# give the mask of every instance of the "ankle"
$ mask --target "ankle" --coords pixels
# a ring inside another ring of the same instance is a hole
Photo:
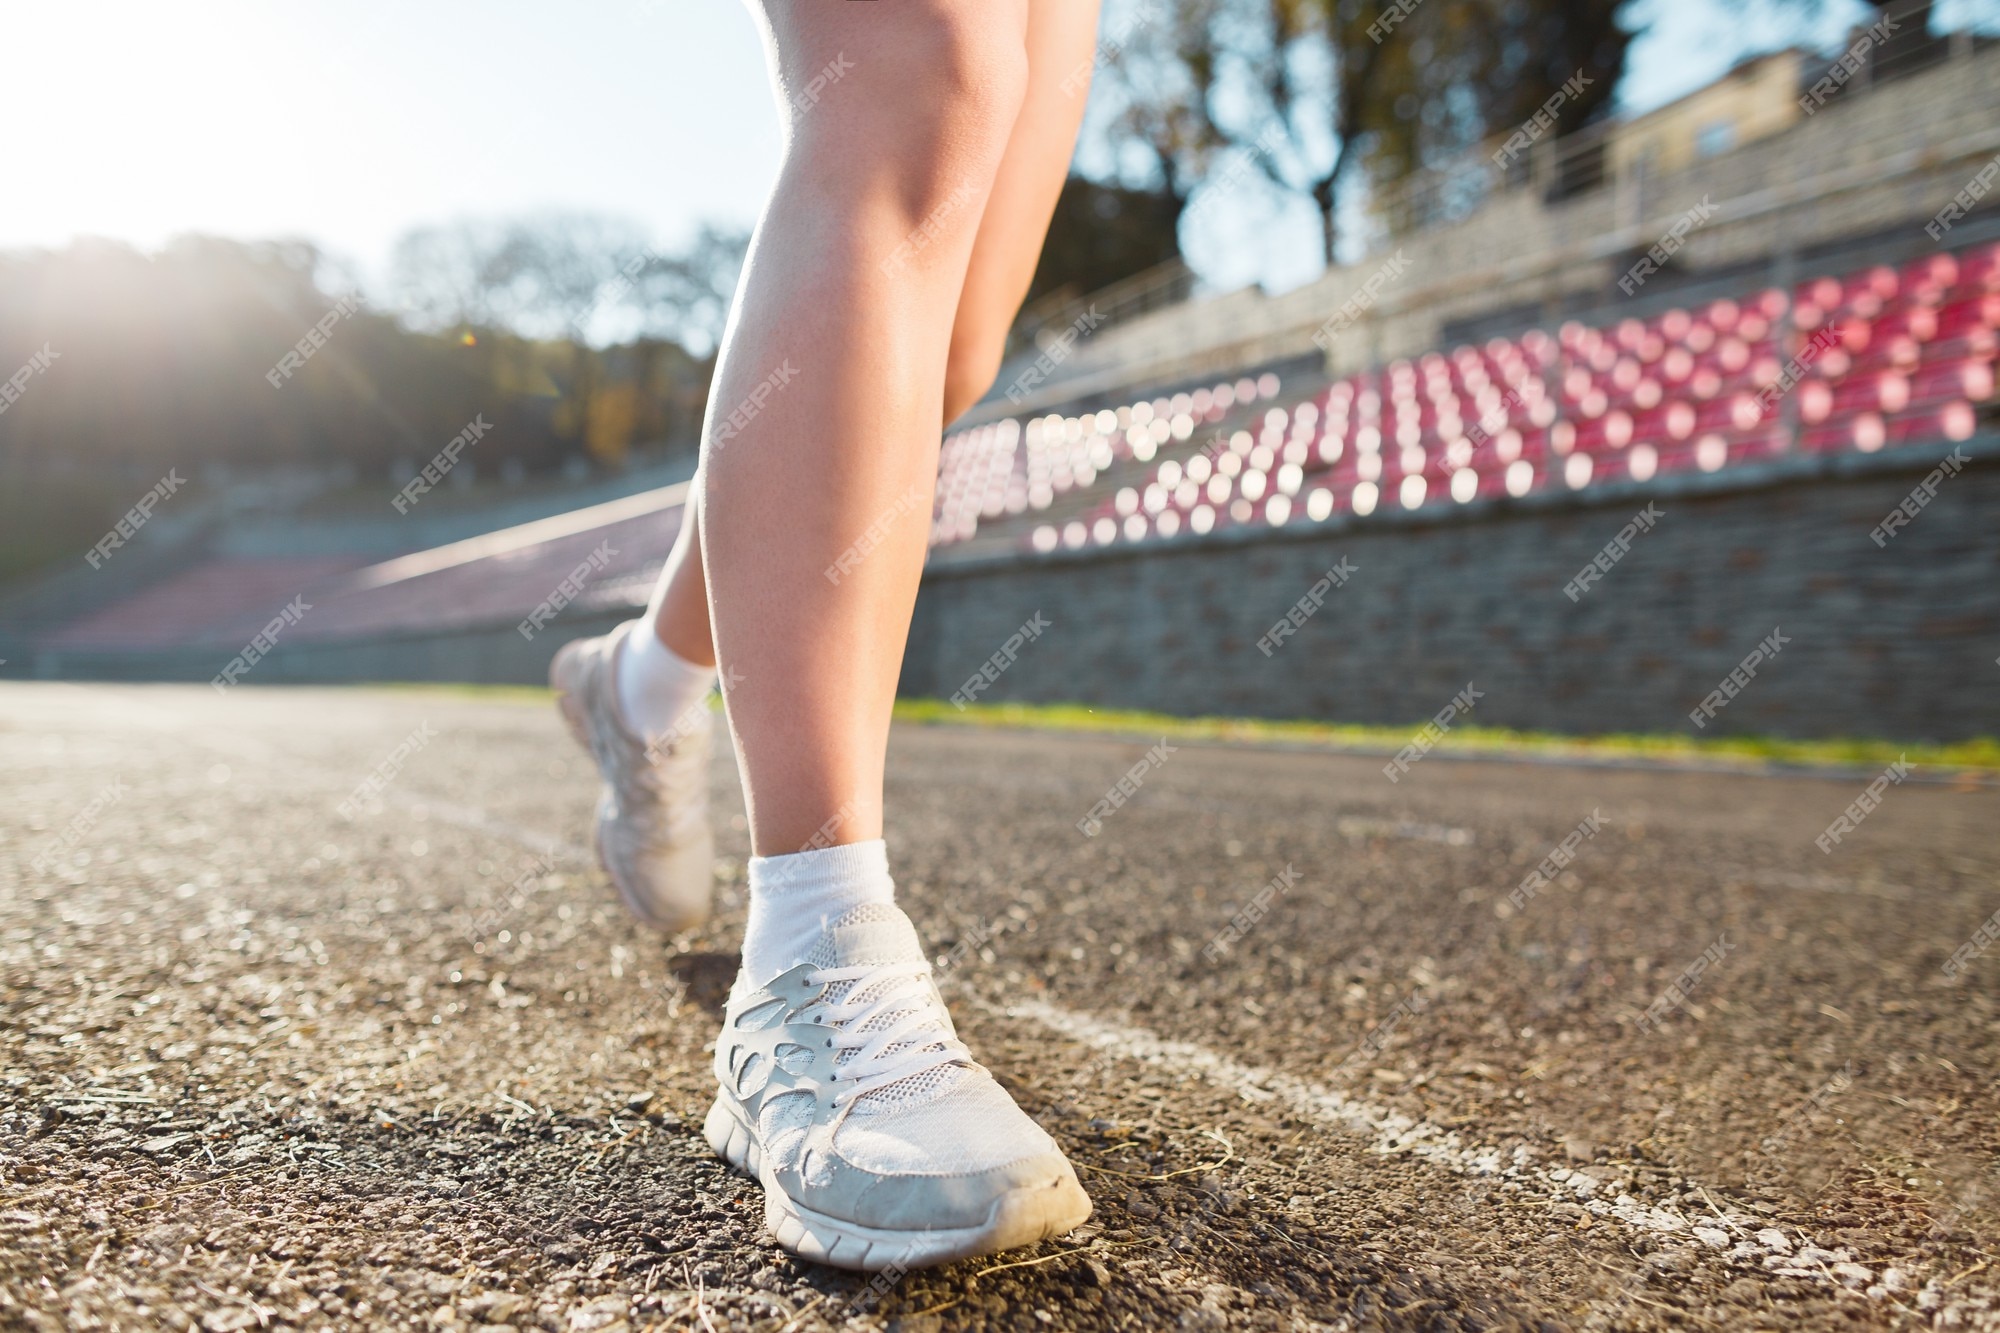
[[[634,736],[642,740],[654,740],[673,733],[693,708],[706,706],[706,697],[716,678],[715,667],[685,660],[659,638],[651,620],[633,621],[619,648],[614,663],[614,683],[622,716]]]
[[[885,843],[879,839],[776,856],[751,858],[749,865],[749,914],[743,948],[742,974],[749,983],[760,985],[802,960],[815,947],[826,928],[857,906],[894,902],[894,883],[888,868]]]

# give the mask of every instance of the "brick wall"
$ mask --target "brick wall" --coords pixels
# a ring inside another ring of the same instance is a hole
[[[1868,458],[1796,460],[1759,471],[1460,509],[1323,526],[1305,533],[1043,557],[1021,556],[929,572],[922,589],[901,684],[905,696],[949,697],[1037,610],[1050,622],[982,699],[1076,702],[1190,715],[1219,714],[1407,725],[1433,715],[1470,681],[1483,693],[1475,719],[1486,724],[1570,732],[1694,732],[1687,713],[1774,628],[1789,640],[1705,732],[1948,740],[2000,732],[2000,438],[1962,446],[1973,462],[1882,550],[1868,534],[1946,452],[1942,446]],[[1573,604],[1563,587],[1650,498],[1664,516],[1599,583]],[[1255,645],[1324,571],[1345,557],[1356,572],[1295,635],[1267,656]]]

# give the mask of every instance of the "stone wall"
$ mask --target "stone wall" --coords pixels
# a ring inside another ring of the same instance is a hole
[[[1947,740],[2000,733],[2000,438],[1960,446],[1972,463],[1942,485],[1922,514],[1879,549],[1869,533],[1948,452],[1943,445],[1870,458],[1801,459],[1736,473],[1324,525],[1304,531],[1001,560],[930,571],[922,588],[901,686],[904,695],[949,698],[1036,611],[1050,622],[981,699],[1080,703],[1168,712],[1405,725],[1436,715],[1470,681],[1482,695],[1474,719],[1482,724],[1578,733],[1627,731],[1695,733],[1687,714],[1768,635],[1781,631],[1783,646],[1702,733]],[[1649,500],[1663,516],[1598,583],[1573,602],[1563,588]],[[1267,656],[1256,645],[1326,570],[1345,558],[1356,571],[1296,633]]]
[[[1882,548],[1868,534],[1948,452],[1943,446],[1833,459],[1800,459],[1732,472],[1304,527],[1047,556],[1023,554],[930,568],[921,589],[900,688],[904,696],[949,698],[1037,611],[1050,624],[980,698],[1092,704],[1191,715],[1237,715],[1413,726],[1436,713],[1470,682],[1480,693],[1475,722],[1574,733],[1633,731],[1695,734],[1687,713],[1769,634],[1782,632],[1784,645],[1702,733],[1947,740],[2000,734],[2000,437],[1990,434],[1960,447],[1970,463]],[[529,643],[509,623],[353,642],[282,644],[245,679],[249,683],[422,680],[542,684],[550,655],[568,638],[607,631],[633,609],[570,613]],[[170,654],[71,654],[41,663],[41,674],[79,678],[208,680],[231,655],[219,648]],[[1662,517],[1595,586],[1573,602],[1563,588],[1650,501]],[[1341,559],[1355,571],[1296,632],[1266,656],[1256,644]]]

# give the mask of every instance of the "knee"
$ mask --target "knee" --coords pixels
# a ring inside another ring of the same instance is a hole
[[[897,209],[913,227],[931,222],[974,227],[980,209],[966,206],[984,200],[1026,97],[1028,62],[1023,32],[991,12],[986,4],[966,4],[959,0],[900,0],[867,48],[850,52],[852,88],[830,87],[817,106],[794,116],[796,138],[820,140],[833,155],[854,164],[857,153],[865,159],[856,186],[889,186]]]

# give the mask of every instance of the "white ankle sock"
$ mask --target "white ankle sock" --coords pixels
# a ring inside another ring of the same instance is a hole
[[[687,711],[698,704],[705,706],[706,697],[716,678],[716,668],[688,662],[662,643],[650,622],[643,619],[633,623],[615,663],[616,686],[620,708],[637,737],[652,741],[673,731]]]
[[[761,985],[807,958],[826,927],[858,905],[894,902],[894,884],[889,872],[884,840],[877,840],[769,857],[751,857],[748,866],[750,903],[742,955],[742,977],[752,985]]]

